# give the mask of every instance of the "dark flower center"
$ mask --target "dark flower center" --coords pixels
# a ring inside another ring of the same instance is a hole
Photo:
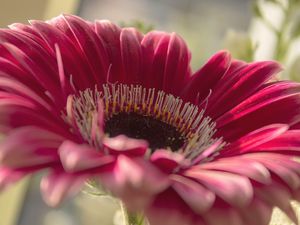
[[[105,133],[112,137],[119,135],[124,134],[129,137],[138,139],[142,139],[147,140],[152,150],[153,151],[160,148],[168,148],[174,151],[178,150],[185,144],[186,138],[174,127],[157,119],[147,116],[136,114],[138,113],[131,112],[129,113],[121,112],[115,115],[114,115],[105,122]]]

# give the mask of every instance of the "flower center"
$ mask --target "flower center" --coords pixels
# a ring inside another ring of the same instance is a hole
[[[126,112],[121,112],[115,115],[114,115],[105,122],[105,133],[107,133],[112,137],[122,134],[126,134],[126,136],[133,138],[147,140],[152,151],[156,149],[163,148],[168,148],[175,151],[181,148],[184,144],[186,139],[176,128],[171,125],[154,118],[147,116],[139,114],[135,112],[124,113]]]
[[[222,138],[217,139],[212,136],[216,133],[215,124],[210,117],[203,117],[204,111],[200,109],[196,106],[170,94],[151,88],[147,89],[139,85],[113,84],[104,84],[101,91],[98,91],[96,86],[94,90],[88,89],[82,91],[76,96],[70,96],[67,105],[65,119],[89,144],[101,149],[102,138],[105,134],[112,137],[122,134],[132,138],[147,140],[152,151],[159,148],[163,148],[178,152],[182,154],[187,158],[193,159],[210,146]]]

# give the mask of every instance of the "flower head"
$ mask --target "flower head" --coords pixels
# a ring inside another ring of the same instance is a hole
[[[133,28],[121,28],[108,21],[96,21],[92,23],[71,15],[63,15],[46,22],[30,21],[30,25],[16,24],[0,31],[0,130],[6,134],[0,147],[0,186],[4,187],[28,174],[47,168],[49,172],[42,180],[41,188],[45,201],[51,205],[57,205],[67,196],[79,191],[84,182],[91,179],[99,183],[108,191],[123,201],[130,210],[144,212],[151,224],[199,224],[262,225],[268,223],[273,206],[277,206],[287,213],[291,219],[296,220],[289,201],[298,198],[300,185],[300,165],[295,157],[299,155],[300,143],[300,84],[288,81],[268,82],[281,69],[278,64],[270,61],[249,63],[233,60],[225,50],[216,54],[199,70],[192,74],[189,64],[190,53],[185,43],[178,35],[155,31],[143,35]]]

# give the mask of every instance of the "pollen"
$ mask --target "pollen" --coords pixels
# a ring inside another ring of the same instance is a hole
[[[213,138],[216,131],[215,124],[210,117],[204,115],[204,110],[188,102],[184,102],[181,98],[175,96],[153,88],[146,88],[139,85],[113,84],[104,84],[101,89],[87,89],[76,95],[70,97],[66,112],[65,119],[74,125],[85,141],[98,148],[101,148],[101,141],[104,135],[112,137],[122,134],[132,138],[147,140],[152,152],[160,148],[169,149],[183,154],[186,158],[193,159],[210,146],[216,142],[220,142],[220,138]]]

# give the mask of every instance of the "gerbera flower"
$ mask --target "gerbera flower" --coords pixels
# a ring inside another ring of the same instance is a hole
[[[199,70],[192,74],[189,64],[190,53],[185,43],[178,35],[155,31],[143,35],[133,28],[121,28],[108,21],[88,22],[72,15],[63,15],[46,22],[30,21],[30,25],[16,24],[0,31],[0,106],[1,132],[5,133],[0,152],[0,184],[4,187],[28,174],[47,168],[50,173],[42,179],[41,190],[47,203],[54,206],[60,203],[65,196],[76,193],[87,179],[97,182],[113,195],[121,199],[129,210],[144,212],[150,223],[154,225],[164,224],[235,225],[263,225],[268,223],[273,207],[277,206],[287,213],[292,220],[296,221],[296,217],[290,205],[290,200],[299,198],[300,178],[300,165],[294,158],[299,155],[300,143],[300,84],[287,81],[274,82],[269,80],[281,69],[278,63],[269,61],[250,63],[232,60],[228,52],[218,52]]]

